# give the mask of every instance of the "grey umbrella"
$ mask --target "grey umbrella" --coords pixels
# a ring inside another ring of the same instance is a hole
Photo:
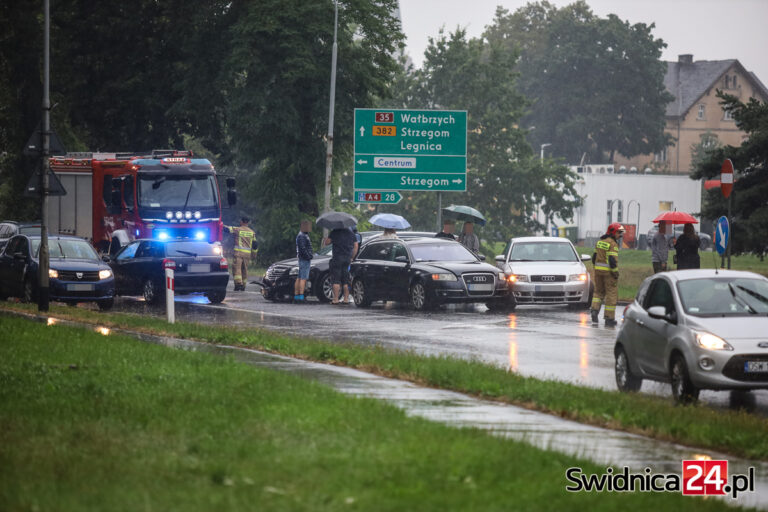
[[[461,220],[471,222],[483,226],[486,224],[486,220],[482,214],[477,210],[468,206],[460,205],[452,205],[442,209],[445,217],[457,220]]]
[[[344,212],[330,211],[323,214],[317,218],[316,223],[319,227],[325,228],[330,230],[346,228],[349,228],[356,225],[358,221],[355,217]]]

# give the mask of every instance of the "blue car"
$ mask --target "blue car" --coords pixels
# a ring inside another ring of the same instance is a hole
[[[96,302],[100,309],[107,310],[113,306],[115,293],[115,281],[111,268],[100,259],[93,247],[85,240],[73,236],[53,235],[48,237],[49,251],[49,288],[50,300],[74,304],[80,302]],[[37,300],[40,237],[31,235],[16,235],[9,240],[0,257],[0,299],[4,300],[8,297],[19,297],[26,302],[33,302]]]

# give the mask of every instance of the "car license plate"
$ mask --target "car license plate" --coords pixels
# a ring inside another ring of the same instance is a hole
[[[744,373],[755,373],[768,372],[768,361],[746,361],[744,367]]]
[[[72,284],[67,284],[67,290],[70,291],[90,291],[94,290],[94,284],[74,283]]]
[[[535,285],[534,289],[536,293],[537,292],[564,292],[564,287],[560,285]]]
[[[491,284],[469,284],[468,287],[469,291],[493,291],[495,285]]]
[[[208,264],[189,264],[188,267],[188,272],[193,273],[198,273],[209,272],[210,270],[210,265]]]

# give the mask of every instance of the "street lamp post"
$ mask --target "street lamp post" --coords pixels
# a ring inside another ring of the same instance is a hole
[[[540,162],[543,163],[544,156],[544,152],[545,148],[552,145],[551,143],[545,143],[540,145]],[[545,233],[550,234],[549,229],[548,223],[548,219],[545,218]],[[539,210],[543,214],[543,209],[540,203],[537,212],[537,222],[539,217]]]
[[[334,120],[335,98],[336,75],[337,61],[337,38],[338,16],[338,0],[334,0],[334,36],[332,50],[331,77],[330,86],[329,113],[327,140],[326,167],[325,179],[324,202],[324,206],[323,211],[326,212],[330,210],[330,204],[333,152],[333,132]],[[324,228],[324,239],[328,234],[328,230]]]

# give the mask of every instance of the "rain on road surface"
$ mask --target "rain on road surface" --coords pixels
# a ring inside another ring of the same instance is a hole
[[[563,306],[521,306],[511,313],[490,312],[482,305],[449,305],[428,313],[415,312],[408,305],[393,303],[376,303],[369,308],[358,308],[354,305],[333,306],[315,301],[302,305],[269,302],[261,297],[258,286],[251,284],[246,292],[229,291],[225,303],[212,306],[202,295],[182,296],[176,298],[176,319],[224,325],[264,327],[285,333],[366,344],[374,344],[431,355],[450,355],[468,359],[476,359],[529,376],[567,381],[576,384],[615,390],[613,347],[617,329],[591,325],[588,311],[572,311]],[[720,407],[743,408],[768,417],[768,390],[747,393],[702,391],[701,402]],[[116,310],[163,315],[163,309],[153,309],[139,299],[121,297],[116,304]],[[644,381],[642,392],[670,396],[669,384]]]

